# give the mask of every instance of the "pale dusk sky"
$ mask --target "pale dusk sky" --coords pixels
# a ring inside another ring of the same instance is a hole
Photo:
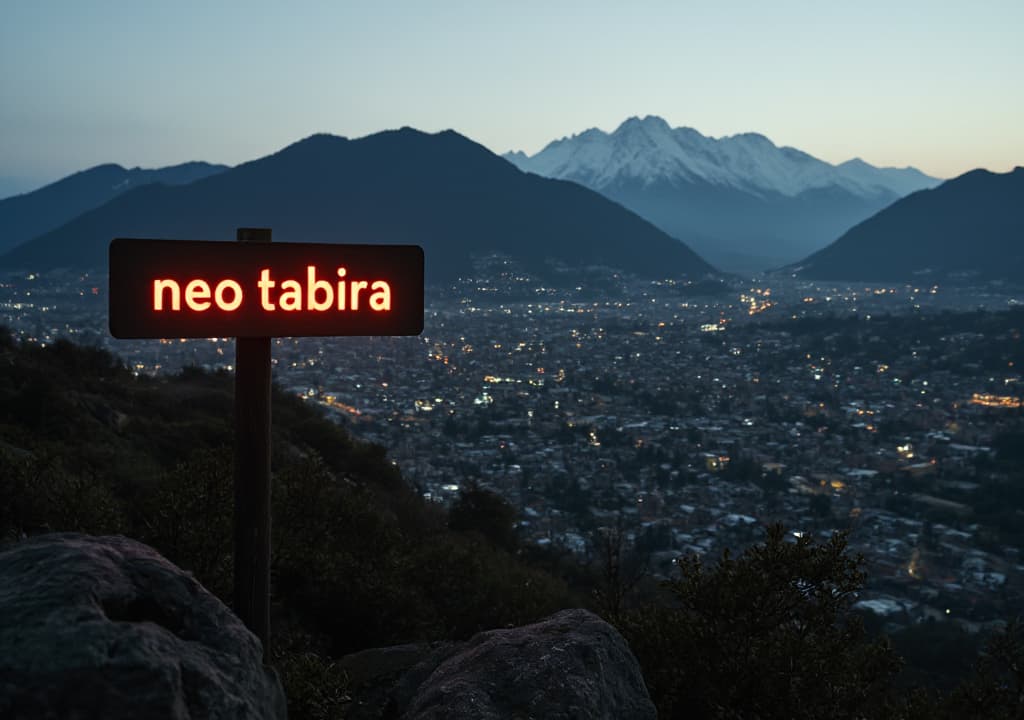
[[[152,168],[192,160],[237,164],[267,154],[317,131],[353,137],[407,125],[429,132],[452,128],[499,153],[512,149],[535,153],[551,140],[596,126],[611,132],[627,116],[654,114],[714,137],[753,130],[835,164],[856,156],[880,166],[913,166],[944,179],[981,166],[1000,173],[1024,164],[1024,2],[689,2],[293,2],[168,2],[13,0],[0,4],[0,197],[25,191],[101,162]]]

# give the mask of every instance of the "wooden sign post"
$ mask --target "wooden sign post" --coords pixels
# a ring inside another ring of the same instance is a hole
[[[263,644],[265,658],[270,652],[271,473],[271,337],[286,336],[417,335],[423,330],[424,258],[420,246],[271,243],[271,229],[239,228],[236,242],[114,239],[109,248],[109,323],[112,336],[119,338],[179,338],[236,337],[235,387],[236,443],[234,491],[234,610]]]
[[[270,572],[271,538],[271,337],[236,337],[235,384],[235,466],[234,489],[234,575],[233,598],[235,611],[243,622],[261,639],[266,657],[270,654]],[[271,229],[239,228],[237,232],[237,242],[266,243],[271,242]]]

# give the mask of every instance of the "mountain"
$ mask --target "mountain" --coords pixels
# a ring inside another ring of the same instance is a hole
[[[157,169],[125,168],[115,164],[104,164],[76,173],[31,192],[0,200],[0,253],[13,248],[43,233],[58,227],[88,210],[92,209],[133,188],[154,183],[173,185],[186,184],[224,171],[228,167],[201,162],[190,162],[184,164]]]
[[[765,269],[796,260],[827,244],[848,228],[910,192],[940,183],[915,169],[876,168],[858,159],[834,166],[792,147],[778,147],[761,134],[749,133],[714,139],[686,127],[672,128],[660,117],[626,119],[611,135],[595,128],[551,143],[531,158],[520,152],[505,154],[505,158],[521,169],[544,176],[575,181],[625,205],[670,234],[688,242],[695,250],[724,269],[743,271]]]
[[[271,226],[276,241],[414,243],[425,247],[428,278],[451,278],[470,271],[472,254],[503,252],[524,262],[528,269],[543,270],[551,259],[571,266],[608,265],[644,276],[703,275],[713,270],[690,249],[631,212],[580,185],[524,173],[476,143],[450,130],[432,135],[406,128],[353,140],[317,134],[268,156],[183,186],[150,185],[133,189],[0,257],[2,267],[105,267],[108,242],[115,237],[165,237],[187,239],[231,239],[239,226]]]
[[[26,188],[35,188],[40,186],[39,182],[33,178],[27,176],[15,175],[4,175],[0,174],[0,200],[27,192]]]
[[[1024,167],[1018,167],[1003,175],[977,169],[948,181],[934,189],[915,192],[849,230],[832,244],[789,269],[797,275],[811,279],[870,281],[918,280],[923,282],[976,279],[1005,279],[1019,282],[1024,275]]]

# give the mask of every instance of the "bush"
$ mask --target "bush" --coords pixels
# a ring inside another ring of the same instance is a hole
[[[514,550],[517,544],[515,528],[516,522],[516,513],[513,507],[498,494],[480,487],[474,483],[460,490],[459,495],[449,511],[449,527],[456,532],[479,534],[494,546],[508,550]]]
[[[619,624],[638,658],[661,717],[714,718],[739,717],[776,718],[859,718],[878,714],[900,663],[885,641],[867,642],[858,620],[847,611],[864,580],[860,559],[847,556],[845,535],[836,534],[826,543],[814,545],[807,536],[792,541],[780,525],[768,528],[765,540],[735,559],[727,552],[710,568],[693,556],[680,561],[681,578],[665,583],[666,601],[626,614]]]

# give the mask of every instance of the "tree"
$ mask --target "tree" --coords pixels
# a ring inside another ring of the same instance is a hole
[[[941,718],[961,718],[995,720],[1009,720],[1024,717],[1024,627],[1019,619],[1015,619],[1001,632],[991,638],[975,667],[975,675],[959,686],[943,704],[937,716]]]
[[[619,624],[643,668],[644,676],[662,718],[858,718],[879,715],[900,662],[885,641],[867,642],[860,621],[848,610],[864,580],[861,558],[846,555],[846,534],[837,533],[827,542],[814,545],[808,535],[794,540],[779,524],[768,528],[765,540],[734,559],[727,550],[714,566],[706,566],[696,555],[680,559],[681,578],[664,583],[669,600],[628,614]]]
[[[480,487],[474,482],[461,490],[449,513],[449,528],[458,532],[479,534],[496,547],[512,551],[517,543],[515,528],[516,516],[515,509],[498,494]]]
[[[631,551],[628,547],[625,529],[620,515],[613,527],[601,527],[596,530],[592,539],[597,556],[596,560],[599,579],[594,594],[600,612],[613,622],[617,622],[622,618],[626,600],[648,573],[647,558],[640,555],[635,548]]]

